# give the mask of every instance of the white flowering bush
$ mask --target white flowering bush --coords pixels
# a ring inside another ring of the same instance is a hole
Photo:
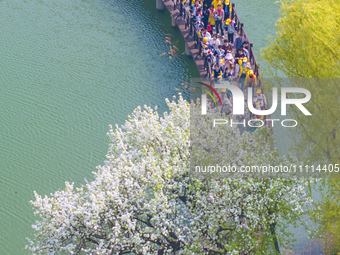
[[[111,141],[105,163],[94,172],[95,180],[75,189],[73,184],[67,183],[65,189],[57,191],[49,196],[42,197],[35,192],[36,201],[30,201],[36,209],[35,214],[39,219],[33,226],[35,236],[26,247],[35,254],[269,254],[279,250],[278,245],[286,245],[277,233],[277,229],[288,223],[296,222],[301,216],[311,200],[304,190],[309,181],[299,178],[284,179],[280,178],[200,178],[192,174],[190,168],[190,104],[180,96],[178,102],[166,100],[170,110],[161,118],[156,111],[146,106],[144,111],[138,106],[122,127],[110,128],[108,135]],[[229,140],[234,144],[212,152],[222,155],[225,162],[233,163],[241,161],[248,164],[265,163],[277,164],[294,160],[293,158],[280,158],[277,152],[265,144],[264,132],[246,133],[241,135],[238,130],[225,126],[230,135],[223,138],[222,143]],[[217,141],[218,132],[210,132],[211,141]],[[191,106],[199,112],[199,106],[192,102]],[[201,153],[201,157],[209,157],[208,154]]]

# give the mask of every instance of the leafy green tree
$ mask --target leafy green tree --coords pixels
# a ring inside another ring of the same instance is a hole
[[[35,193],[36,200],[31,202],[36,209],[35,214],[40,218],[33,226],[35,237],[27,247],[35,254],[60,254],[64,253],[77,254],[189,254],[275,254],[280,252],[279,244],[284,248],[285,240],[276,234],[277,228],[285,233],[285,223],[295,223],[305,213],[303,209],[312,202],[305,190],[308,183],[305,179],[292,177],[288,179],[276,178],[196,178],[190,170],[190,123],[198,121],[190,118],[190,105],[180,96],[178,103],[167,101],[170,111],[161,117],[148,106],[143,112],[139,106],[122,127],[111,128],[108,134],[111,141],[105,164],[98,167],[94,174],[95,180],[75,189],[72,184],[66,183],[65,190],[57,191],[49,197],[43,197]],[[274,165],[287,164],[295,160],[290,156],[280,158],[276,149],[272,149],[266,141],[268,131],[241,134],[237,129],[225,126],[224,137],[219,136],[219,132],[212,132],[211,124],[201,123],[212,145],[219,146],[218,156],[233,164],[242,158],[244,164],[270,164]],[[219,112],[212,112],[208,120],[220,117]],[[195,113],[200,111],[199,105],[191,103]]]
[[[340,2],[335,0],[326,0],[322,1],[314,0],[280,0],[281,6],[280,17],[275,26],[277,31],[275,37],[269,37],[270,45],[262,50],[261,56],[265,61],[266,67],[266,71],[270,72],[271,76],[283,73],[286,77],[303,78],[329,78],[340,77],[340,52],[339,48],[340,44],[340,35],[338,32],[340,28]]]
[[[275,38],[269,37],[270,45],[261,51],[261,56],[265,63],[266,74],[272,77],[282,76],[296,79],[293,81],[311,92],[312,98],[307,107],[313,115],[312,117],[303,115],[296,107],[291,107],[294,116],[298,121],[295,151],[309,161],[321,163],[325,161],[338,163],[340,158],[339,145],[340,141],[339,128],[340,108],[338,104],[340,96],[340,89],[338,79],[332,78],[340,78],[340,36],[338,32],[340,28],[340,2],[331,0],[320,1],[316,0],[281,0],[281,15],[276,24],[277,32]],[[311,78],[309,80],[299,80],[295,78]]]
[[[294,130],[295,143],[293,147],[299,158],[312,164],[332,163],[337,165],[340,161],[340,140],[339,127],[340,109],[339,105],[340,93],[339,81],[340,75],[340,32],[340,1],[334,0],[280,0],[281,12],[280,17],[276,24],[276,36],[269,38],[271,44],[261,51],[261,56],[265,63],[266,74],[270,77],[285,77],[292,78],[297,85],[308,89],[312,96],[311,101],[306,106],[313,116],[304,116],[296,107],[290,107],[294,117],[300,123]],[[339,252],[340,223],[339,218],[340,206],[339,179],[323,179],[322,192],[323,199],[316,205],[317,209],[312,217],[321,224],[318,229],[319,237],[323,236],[325,243],[332,239],[331,247]],[[339,178],[334,175],[330,177]],[[270,84],[267,89],[271,88]]]

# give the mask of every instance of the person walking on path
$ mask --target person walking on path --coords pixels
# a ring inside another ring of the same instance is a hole
[[[201,33],[204,39],[204,37],[206,37],[208,41],[211,37],[211,34],[204,28],[201,29]]]
[[[218,35],[220,30],[221,31],[221,35],[224,36],[223,25],[223,23],[222,23],[224,19],[224,9],[223,11],[222,6],[223,5],[219,4],[215,13],[216,21],[216,32]]]
[[[239,64],[239,60],[242,60],[242,62],[245,56],[246,58],[246,56],[242,48],[239,48],[236,54],[235,55],[235,63],[238,64]]]
[[[196,17],[195,21],[200,23],[201,26],[202,19],[203,17],[202,12],[202,8],[201,7],[199,8],[198,9],[196,13]]]
[[[209,9],[209,21],[211,28],[211,32],[215,26],[215,11],[213,3]]]
[[[258,102],[259,108],[262,110],[266,109],[268,107],[266,98],[264,94],[263,94],[261,89],[258,89],[256,92],[256,97],[253,99],[257,100],[254,102]]]
[[[203,6],[205,10],[209,8],[211,6],[212,2],[212,0],[204,0],[203,2]]]
[[[229,43],[228,39],[223,39],[223,43],[222,48],[223,48],[226,53],[228,51],[226,50],[231,50],[231,47]]]
[[[214,68],[212,72],[212,77],[213,77],[216,82],[218,78],[222,78],[223,73],[223,69],[222,71],[218,64],[216,64],[215,63]]]
[[[203,19],[204,27],[206,30],[209,22],[209,18],[210,12],[208,8],[204,8],[203,11]]]
[[[243,61],[240,64],[239,79],[239,83],[241,83],[241,90],[244,91],[245,82],[246,76],[246,71],[247,57],[244,57]],[[241,61],[242,60],[238,61],[241,62]]]
[[[226,77],[229,81],[233,81],[235,78],[235,65],[233,64],[231,64],[229,69],[228,69]]]
[[[226,66],[228,69],[231,68],[234,63],[234,61],[235,61],[231,51],[229,48],[226,52],[226,57],[225,55],[226,62]]]
[[[245,85],[248,87],[252,87],[253,95],[251,96],[254,96],[254,92],[255,88],[257,85],[257,78],[253,71],[254,70],[249,70],[246,74]]]
[[[201,7],[198,0],[196,0],[194,4],[192,5],[191,6],[190,10],[193,17],[195,17],[197,14],[198,7],[199,8]]]
[[[226,31],[228,34],[228,38],[229,44],[230,42],[233,46],[234,40],[234,34],[236,30],[237,32],[237,27],[236,22],[229,18],[226,21],[226,28],[225,26]]]
[[[225,19],[228,19],[230,17],[231,9],[232,8],[231,4],[229,0],[225,0],[224,5]]]
[[[246,56],[248,59],[249,60],[250,60],[249,47],[249,42],[248,41],[244,41],[242,46],[243,48],[244,53],[245,51]]]
[[[243,33],[239,33],[238,37],[235,39],[235,42],[234,47],[235,45],[235,50],[239,51],[237,50],[241,48],[242,48],[243,42],[244,42]]]
[[[219,39],[218,39],[216,34],[215,33],[209,41],[210,45],[212,45],[216,50],[220,44],[221,44]]]

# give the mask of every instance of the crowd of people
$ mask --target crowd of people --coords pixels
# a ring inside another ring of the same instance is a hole
[[[190,18],[195,31],[195,37],[200,38],[200,55],[204,60],[204,67],[207,71],[207,76],[216,79],[224,79],[234,80],[239,79],[242,85],[241,89],[243,90],[245,86],[251,85],[252,86],[257,85],[257,78],[251,67],[250,60],[250,45],[242,33],[237,26],[236,22],[231,18],[231,4],[229,0],[215,0],[206,0],[202,1],[196,0],[192,0],[192,4],[190,8]]]
[[[253,104],[254,108],[261,110],[267,109],[268,105],[264,94],[258,83],[258,78],[252,68],[250,60],[250,44],[246,39],[241,28],[238,27],[236,22],[232,16],[232,3],[228,0],[184,0],[184,3],[190,3],[190,9],[189,14],[191,26],[193,27],[195,39],[198,41],[199,55],[204,61],[203,68],[207,71],[206,76],[216,83],[226,80],[238,85],[242,91],[246,94],[247,92],[246,88],[253,87]],[[232,108],[231,99],[232,95],[229,91],[221,89],[225,96],[225,104],[226,108]],[[263,119],[263,116],[251,116],[245,101],[245,109],[249,117]]]

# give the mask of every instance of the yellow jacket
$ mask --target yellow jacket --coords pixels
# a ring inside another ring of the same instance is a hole
[[[243,72],[243,61],[240,59],[239,58],[238,62],[240,70],[239,71],[239,75],[238,73],[239,78],[240,78]]]
[[[210,25],[215,25],[215,19],[214,14],[209,7],[209,17]]]
[[[195,4],[196,0],[192,0],[191,5]],[[199,4],[202,5],[202,1],[200,0],[199,0]],[[185,0],[183,0],[183,1],[184,1]],[[186,0],[185,1],[186,3]]]
[[[218,78],[222,77],[223,73],[224,72],[220,71],[218,76],[216,77]],[[212,71],[212,76],[216,75],[215,74],[215,70]]]
[[[247,62],[247,64],[245,68],[247,69],[245,71],[246,75],[249,75],[249,73],[252,69],[251,70],[251,66],[249,62]]]
[[[243,83],[247,86],[249,82],[250,82],[252,78],[251,79],[249,72],[245,79],[245,83]],[[257,84],[257,78],[255,74],[253,74],[254,78],[254,82],[256,86]]]
[[[213,6],[214,4],[214,9],[216,10],[219,4],[220,4],[223,9],[223,4],[221,0],[215,0],[213,1],[212,2]]]
[[[251,71],[251,66],[249,62],[248,61],[245,67],[245,71],[244,71],[246,75],[247,76],[248,76],[250,71]],[[243,72],[243,68],[244,68],[242,64],[243,64],[242,60],[239,60],[239,64],[240,68],[239,76],[240,78]]]

